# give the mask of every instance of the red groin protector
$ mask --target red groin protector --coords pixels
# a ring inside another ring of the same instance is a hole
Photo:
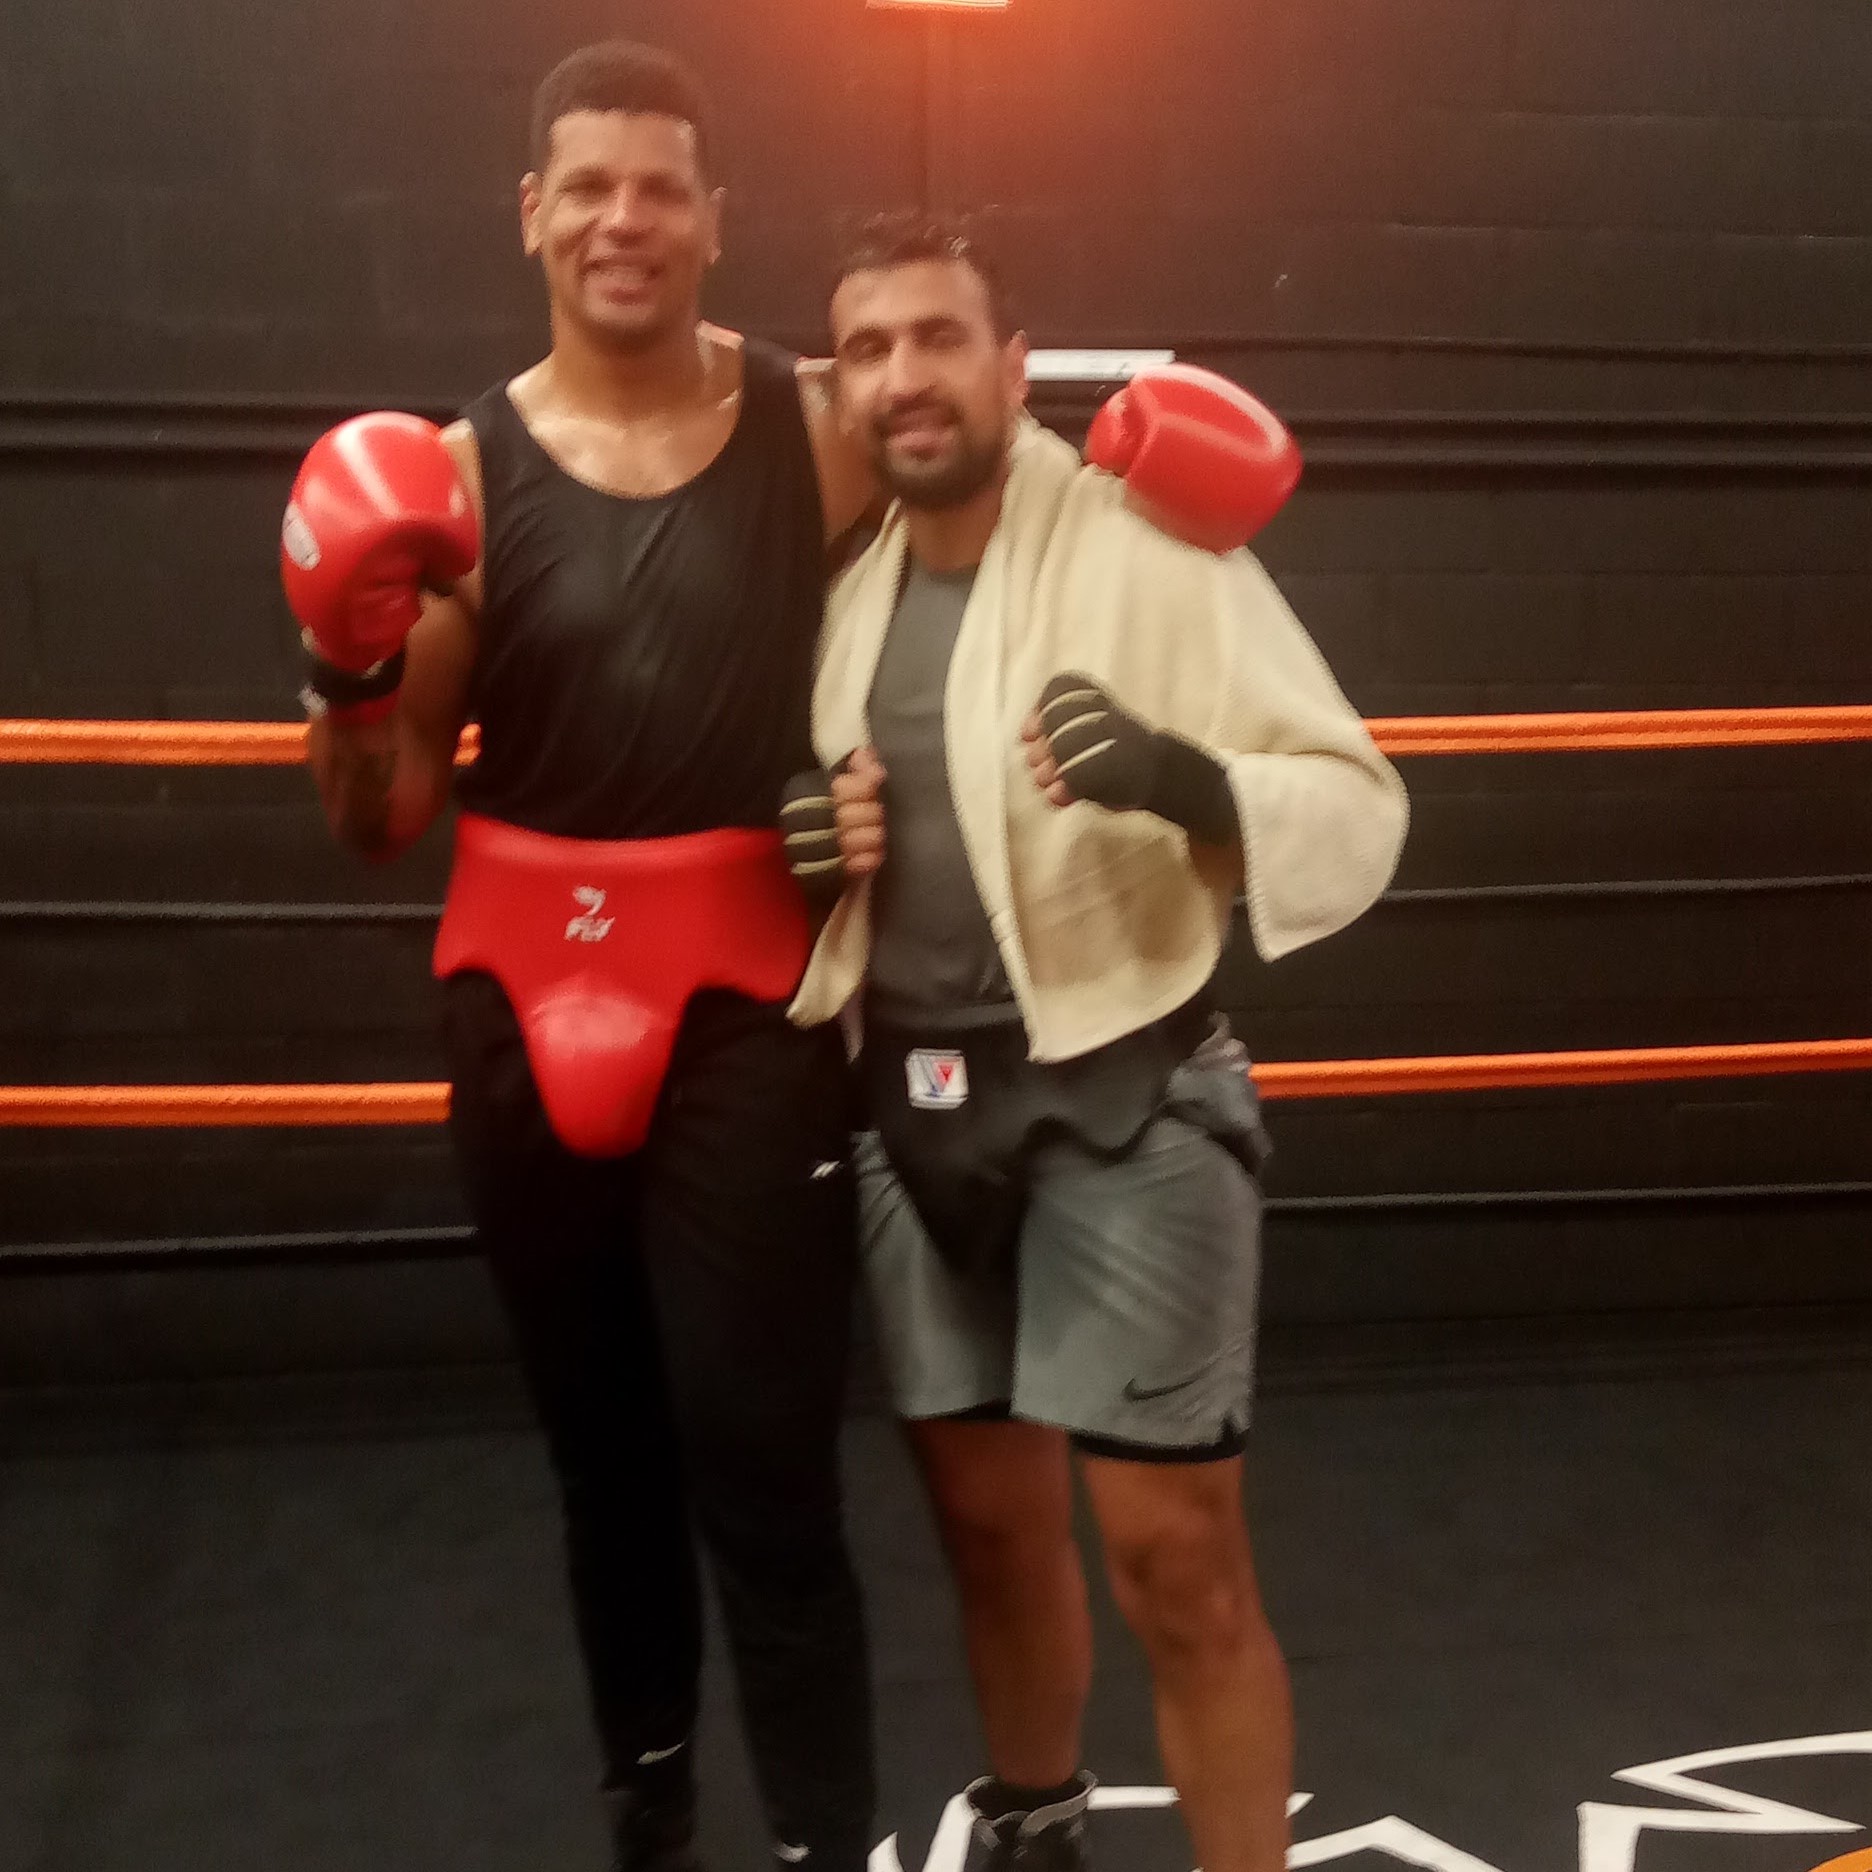
[[[592,842],[537,833],[465,813],[458,821],[453,869],[434,956],[437,977],[481,969],[500,982],[516,1012],[546,1114],[561,1142],[580,1155],[609,1158],[636,1150],[647,1136],[685,1006],[699,988],[723,988],[769,1003],[790,997],[804,969],[813,939],[806,906],[786,867],[779,833],[735,828],[657,840]]]

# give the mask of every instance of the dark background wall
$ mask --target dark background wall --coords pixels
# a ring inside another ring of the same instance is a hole
[[[513,201],[532,82],[574,43],[626,30],[690,53],[714,88],[732,210],[711,313],[809,348],[840,227],[866,210],[920,198],[971,210],[1002,257],[1036,343],[1170,345],[1248,382],[1297,425],[1310,472],[1262,552],[1366,713],[1871,700],[1872,10],[1829,0],[1031,0],[945,29],[845,0],[420,5],[411,0],[21,0],[0,15],[0,715],[290,717],[293,641],[272,574],[276,519],[298,450],[339,413],[384,402],[442,412],[543,348],[542,307],[517,249]],[[1872,749],[1413,760],[1414,831],[1396,893],[1352,933],[1269,970],[1237,950],[1228,987],[1254,1049],[1268,1059],[1839,1035],[1872,1032]],[[1269,1310],[1288,1323],[1872,1300],[1872,1086],[1855,1077],[1281,1109]],[[0,768],[0,1081],[436,1077],[425,954],[446,846],[368,873],[331,851],[299,773]],[[487,1319],[471,1273],[420,1255],[453,1252],[460,1218],[439,1136],[401,1133],[0,1133],[0,1237],[16,1370],[259,1359],[251,1321],[269,1314],[338,1361],[417,1342],[482,1345]],[[352,1272],[252,1271],[364,1247]],[[1090,406],[1056,395],[1043,411],[1070,431]],[[188,1261],[243,1273],[96,1272]]]

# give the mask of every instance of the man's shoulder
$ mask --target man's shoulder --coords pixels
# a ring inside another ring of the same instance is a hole
[[[1105,470],[1075,461],[1070,474],[1062,477],[1058,527],[1072,545],[1122,554],[1126,559],[1155,573],[1229,582],[1235,562],[1246,554],[1221,555],[1191,544],[1151,520],[1132,505],[1123,481]]]
[[[775,341],[703,320],[697,327],[698,339],[705,348],[714,367],[759,387],[803,380],[802,361],[791,349]]]
[[[841,603],[876,576],[893,550],[893,532],[901,522],[901,514],[893,506],[876,526],[864,526],[850,541],[847,555],[834,574],[829,589],[829,602]]]
[[[461,407],[456,423],[451,428],[465,428],[476,433],[483,432],[496,417],[510,411],[524,423],[538,401],[551,361],[550,356],[539,360],[515,374],[494,380]]]
[[[830,358],[793,355],[791,367],[803,401],[809,414],[831,416],[833,407],[833,362]]]
[[[1245,546],[1222,555],[1178,539],[1129,506],[1123,482],[1102,470],[1082,466],[1063,482],[1046,541],[1044,564],[1073,591],[1109,599],[1122,592],[1122,602],[1151,616],[1212,619],[1245,641],[1262,629],[1292,622],[1292,612],[1260,559]]]
[[[702,320],[696,327],[697,344],[705,359],[708,371],[731,383],[745,380],[748,375],[764,371],[772,375],[771,354],[775,348],[738,330]]]
[[[875,525],[867,522],[852,543],[849,554],[829,582],[826,605],[828,637],[894,609],[907,546],[902,508],[892,505]]]

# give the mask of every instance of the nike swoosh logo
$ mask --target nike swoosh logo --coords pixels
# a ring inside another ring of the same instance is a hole
[[[1165,1385],[1145,1387],[1134,1378],[1125,1384],[1122,1394],[1127,1401],[1145,1402],[1161,1398],[1186,1389],[1198,1382],[1221,1362],[1231,1358],[1246,1349],[1247,1340],[1238,1340],[1221,1348],[1203,1361],[1191,1372],[1182,1378]]]
[[[678,1755],[687,1744],[679,1743],[671,1747],[645,1752],[637,1758],[637,1765],[652,1765]]]
[[[1196,1372],[1171,1384],[1151,1387],[1141,1387],[1135,1379],[1126,1382],[1122,1394],[1127,1401],[1145,1402],[1161,1398],[1186,1389],[1198,1382],[1209,1368],[1207,1364]]]

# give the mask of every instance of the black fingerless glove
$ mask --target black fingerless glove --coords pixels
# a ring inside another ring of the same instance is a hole
[[[1056,675],[1041,694],[1037,711],[1061,777],[1075,795],[1112,811],[1148,810],[1208,844],[1233,845],[1239,838],[1239,824],[1226,769],[1201,748],[1175,735],[1152,729],[1120,707],[1098,683],[1080,673]]]
[[[783,788],[778,816],[788,865],[813,911],[826,915],[844,891],[846,880],[837,832],[832,787],[833,773],[822,768],[796,774]]]

